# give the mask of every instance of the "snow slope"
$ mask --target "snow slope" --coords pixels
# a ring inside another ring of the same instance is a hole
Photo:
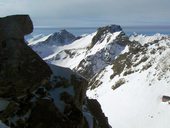
[[[162,102],[162,96],[170,96],[170,51],[170,38],[166,37],[163,41],[162,38],[156,43],[152,44],[150,40],[152,40],[153,36],[149,37],[143,37],[145,41],[141,41],[142,45],[148,44],[149,46],[145,47],[145,50],[139,51],[131,56],[131,60],[132,64],[130,68],[126,65],[120,74],[116,75],[112,78],[115,70],[113,65],[108,66],[100,73],[95,76],[95,81],[93,78],[93,83],[96,83],[96,81],[100,81],[100,85],[94,89],[89,90],[87,93],[88,96],[92,98],[96,98],[100,103],[104,112],[108,118],[110,123],[112,127],[127,128],[169,128],[170,108],[170,104],[167,102]],[[148,58],[140,62],[144,56]],[[119,82],[120,86],[115,87]],[[131,50],[130,53],[128,54],[132,54]],[[122,83],[119,81],[123,81]]]
[[[47,57],[59,51],[62,46],[66,45],[71,43],[77,39],[78,38],[74,36],[74,35],[70,33],[65,30],[61,30],[60,32],[55,32],[57,33],[50,34],[46,36],[40,35],[38,35],[28,41],[29,43],[28,45],[35,51],[43,58]]]
[[[29,42],[29,45],[33,46],[34,45],[38,45],[38,43],[40,43],[48,39],[51,35],[52,34],[45,36],[41,34],[39,35],[37,35],[27,41]]]
[[[64,67],[70,67],[68,68],[72,69],[79,64],[81,60],[85,58],[85,53],[86,55],[87,48],[91,43],[91,41],[93,37],[95,34],[96,33],[92,33],[92,34],[82,37],[79,39],[70,44],[62,46],[57,47],[54,51],[55,51],[55,52],[47,57],[44,58],[44,60],[48,62],[49,63],[50,63]]]

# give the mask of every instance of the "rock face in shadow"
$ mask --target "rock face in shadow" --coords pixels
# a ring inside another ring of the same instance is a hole
[[[12,15],[14,16],[9,16],[2,18],[0,18],[0,36],[1,34],[0,40],[1,42],[5,40],[10,38],[23,39],[24,35],[29,34],[33,31],[33,24],[29,16],[27,15]]]
[[[33,28],[31,20],[28,16],[24,15],[22,16],[11,16],[0,19],[0,27],[2,28],[0,31],[1,36],[0,37],[0,90],[0,96],[3,97],[18,96],[22,95],[28,91],[32,91],[39,86],[43,85],[44,84],[49,80],[50,76],[52,73],[50,69],[44,61],[33,51],[26,44],[24,40],[24,35],[29,33],[32,32]]]
[[[99,103],[96,99],[87,99],[87,105],[90,111],[97,120],[99,124],[99,127],[104,128],[109,128],[112,127],[108,124],[108,120],[106,116],[105,118],[105,114],[103,112]]]
[[[51,101],[46,99],[43,99],[39,100],[36,104],[36,105],[32,110],[31,117],[30,115],[29,122],[29,126],[27,127],[34,128],[55,128],[57,126],[62,126],[63,123],[64,125],[64,120],[61,120],[64,118],[61,112],[59,112],[59,111]]]

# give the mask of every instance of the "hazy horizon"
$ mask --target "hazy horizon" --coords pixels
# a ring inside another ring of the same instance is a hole
[[[115,25],[120,25],[121,27],[130,28],[161,28],[170,29],[170,25],[123,25],[117,24]],[[34,28],[97,28],[105,26],[111,25],[113,24],[105,24],[107,25],[97,26],[79,26],[73,27],[75,26],[71,27],[73,26],[66,27],[52,26],[34,26]]]

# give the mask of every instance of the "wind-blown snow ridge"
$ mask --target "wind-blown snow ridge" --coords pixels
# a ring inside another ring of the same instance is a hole
[[[52,34],[50,34],[46,36],[45,36],[41,34],[39,35],[37,35],[35,36],[29,40],[27,41],[31,43],[29,43],[30,46],[37,45],[39,44],[37,43],[40,43],[48,39]]]

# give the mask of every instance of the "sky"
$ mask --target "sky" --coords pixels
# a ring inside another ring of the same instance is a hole
[[[142,25],[146,26],[153,25],[158,25],[163,26],[170,25],[170,0],[0,0],[0,18],[8,15],[19,14],[29,14],[32,20],[33,20],[34,26],[39,27],[96,27],[111,24],[118,24],[124,26],[135,26]]]

